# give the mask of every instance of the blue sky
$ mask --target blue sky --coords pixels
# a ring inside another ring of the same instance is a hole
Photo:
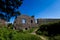
[[[19,11],[23,14],[29,15],[30,16],[34,15],[36,19],[37,18],[60,18],[60,0],[24,0],[22,5],[19,9]]]
[[[29,15],[30,16],[34,15],[36,19],[39,18],[60,18],[60,0],[24,0],[23,3],[18,9],[21,13],[22,14]],[[11,20],[15,20],[13,19],[11,18]]]

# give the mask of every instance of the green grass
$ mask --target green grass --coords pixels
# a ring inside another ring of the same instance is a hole
[[[55,39],[60,40],[60,34],[59,36],[55,36]]]
[[[31,28],[22,32],[27,33],[31,33],[36,29],[38,28]]]
[[[52,37],[47,37],[51,39],[48,40],[60,40],[60,35]]]
[[[30,34],[28,33],[18,32],[15,30],[10,29],[6,28],[0,28],[0,40],[41,40],[40,37],[39,37],[35,35]]]
[[[22,33],[14,35],[14,40],[40,40],[40,38],[34,35],[29,34],[25,34]]]

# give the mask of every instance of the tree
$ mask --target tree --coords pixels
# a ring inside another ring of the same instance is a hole
[[[4,12],[5,15],[3,16],[5,16],[7,21],[13,16],[20,15],[18,14],[20,13],[15,10],[19,8],[17,7],[20,7],[23,2],[23,0],[0,0],[0,13]]]
[[[4,20],[6,20],[5,16],[2,14],[0,14],[0,18]]]
[[[33,18],[34,18],[34,15],[30,16]]]

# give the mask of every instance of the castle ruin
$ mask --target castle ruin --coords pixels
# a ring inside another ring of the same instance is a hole
[[[25,15],[21,15],[19,16],[18,16],[14,22],[14,28],[17,29],[28,29],[34,27],[38,27],[38,25],[45,24],[49,23],[54,22],[60,21],[60,19],[37,19],[37,24],[34,17],[32,17]]]
[[[14,28],[17,29],[28,29],[32,27],[37,27],[37,22],[36,24],[35,19],[36,18],[25,15],[22,15],[18,16],[14,22]]]
[[[20,15],[19,17],[18,15],[13,24],[14,25],[14,29],[18,29],[16,30],[23,29],[28,29],[33,27],[37,27],[42,24],[46,24],[54,22],[60,21],[60,19],[46,19],[42,18],[44,19],[39,18],[41,19],[36,19],[36,20],[35,22],[35,18],[30,16],[24,15]],[[0,25],[4,25],[2,26],[6,25],[6,21],[2,19],[0,19]],[[37,24],[36,22],[37,20]]]

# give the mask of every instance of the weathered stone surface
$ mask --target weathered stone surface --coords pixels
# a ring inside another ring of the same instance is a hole
[[[0,27],[5,26],[6,26],[6,21],[2,19],[0,19]]]
[[[32,17],[25,15],[22,15],[18,16],[14,23],[14,27],[17,29],[22,29],[27,28],[36,27],[37,25],[35,22],[35,21],[34,17]],[[23,18],[25,21],[25,23],[22,23]]]

